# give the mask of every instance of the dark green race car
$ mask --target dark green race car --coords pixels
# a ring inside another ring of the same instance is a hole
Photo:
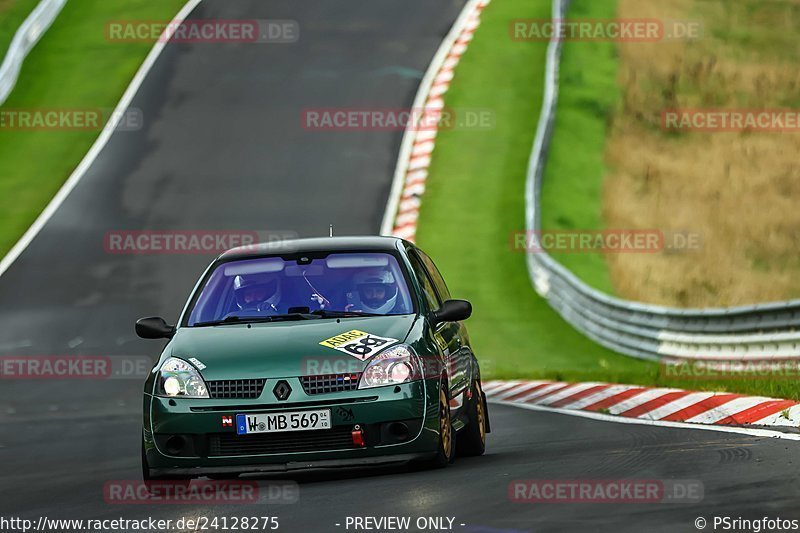
[[[218,257],[204,273],[175,327],[158,318],[139,319],[135,329],[142,338],[166,338],[170,340],[145,384],[142,459],[144,479],[188,478],[198,476],[223,477],[237,474],[416,461],[444,467],[458,455],[483,455],[489,425],[479,368],[462,321],[471,315],[470,303],[451,299],[443,278],[429,257],[409,242],[387,236],[296,240],[234,249]]]

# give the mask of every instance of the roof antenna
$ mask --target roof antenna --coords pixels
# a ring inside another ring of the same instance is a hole
[[[330,224],[329,227],[329,237],[333,237],[333,224]]]

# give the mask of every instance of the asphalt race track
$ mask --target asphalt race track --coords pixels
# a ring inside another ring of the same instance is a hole
[[[403,108],[411,105],[419,80],[462,5],[462,0],[285,0],[204,0],[192,17],[227,19],[286,19],[298,21],[302,37],[294,44],[169,44],[131,104],[142,111],[144,129],[116,133],[74,191],[25,252],[0,279],[0,355],[66,355],[155,356],[162,345],[136,339],[132,323],[143,315],[161,315],[175,321],[194,281],[212,257],[205,255],[116,255],[105,252],[106,232],[133,230],[211,230],[291,232],[300,236],[326,235],[330,223],[338,234],[375,234],[381,222],[402,132],[319,132],[301,127],[302,110],[317,108]],[[207,516],[278,516],[282,532],[344,531],[347,516],[453,517],[455,531],[694,531],[697,516],[800,518],[800,463],[795,442],[724,433],[620,424],[498,406],[491,408],[493,430],[485,457],[461,460],[443,471],[419,471],[402,468],[306,473],[268,477],[264,481],[291,480],[299,485],[298,503],[269,505],[108,505],[102,491],[108,481],[139,479],[141,379],[86,381],[0,381],[0,515],[28,518],[171,518]],[[704,499],[696,504],[535,504],[510,502],[507,488],[514,479],[691,479],[704,484]]]
[[[342,525],[348,516],[454,516],[454,531],[493,533],[515,531],[693,531],[696,517],[730,516],[798,518],[796,507],[800,466],[794,459],[796,443],[715,432],[608,423],[550,413],[540,413],[497,405],[491,411],[494,430],[488,441],[489,451],[484,457],[461,459],[445,470],[421,471],[393,468],[307,473],[261,478],[264,482],[291,481],[299,484],[299,501],[295,504],[194,506],[190,505],[106,505],[102,489],[107,480],[132,479],[138,475],[137,437],[140,426],[135,416],[87,417],[35,423],[17,421],[4,423],[4,449],[3,515],[110,519],[122,516],[136,519],[214,516],[278,516],[282,531],[313,532],[346,531]],[[704,483],[704,500],[698,504],[546,504],[512,503],[507,496],[510,481],[520,479],[588,479],[695,479]]]

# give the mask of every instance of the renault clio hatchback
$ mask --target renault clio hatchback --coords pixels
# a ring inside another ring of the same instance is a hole
[[[175,326],[158,317],[143,318],[135,324],[139,337],[170,339],[145,383],[142,442],[142,465],[144,479],[183,479],[202,476],[215,478],[250,473],[416,461],[440,467],[452,462],[456,455],[483,455],[489,423],[479,366],[463,323],[471,314],[470,302],[452,299],[443,278],[431,259],[411,242],[389,237],[339,237],[295,240],[233,249],[217,257],[202,276]]]

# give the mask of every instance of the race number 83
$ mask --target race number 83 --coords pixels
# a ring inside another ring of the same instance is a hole
[[[357,330],[351,330],[351,331],[335,336],[320,342],[321,345],[338,350],[363,361],[369,358],[378,351],[398,341],[397,339],[382,337]]]

